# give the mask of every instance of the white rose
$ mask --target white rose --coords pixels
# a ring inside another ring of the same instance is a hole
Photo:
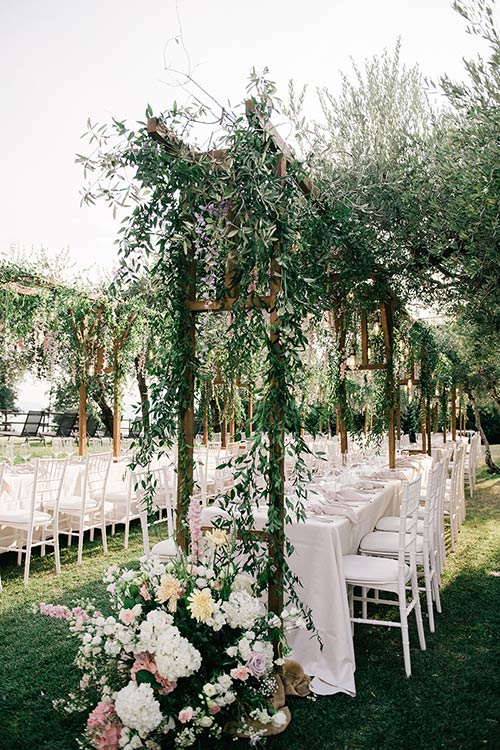
[[[221,686],[222,688],[226,690],[230,688],[232,684],[232,679],[229,675],[225,674],[219,676],[217,681]]]
[[[198,721],[199,725],[205,728],[212,726],[214,719],[210,716],[205,715]]]
[[[231,646],[226,649],[226,654],[232,658],[236,657],[236,656],[238,652],[238,648],[235,646]]]
[[[287,722],[287,718],[284,712],[280,711],[278,711],[272,716],[271,721],[272,725],[277,728],[284,727]]]
[[[210,683],[204,684],[203,691],[207,697],[212,697],[216,695],[217,691],[214,685]]]

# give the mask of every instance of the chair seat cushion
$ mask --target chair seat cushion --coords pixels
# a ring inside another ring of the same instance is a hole
[[[362,585],[371,583],[373,586],[397,584],[398,580],[398,564],[397,560],[359,555],[343,555],[343,561],[344,573],[346,582],[352,585]],[[406,564],[405,569],[405,581],[409,580],[410,574],[410,568]]]
[[[60,499],[59,506],[59,512],[80,512],[82,505],[82,496],[69,496]],[[86,505],[86,512],[96,508],[98,504],[94,499],[87,498]],[[51,501],[46,503],[46,507],[52,507],[56,504]]]
[[[400,526],[400,516],[387,516],[379,519],[376,524],[375,530],[379,531],[394,532],[398,533]],[[423,534],[424,530],[424,523],[423,519],[419,519],[417,523],[417,534]]]
[[[399,534],[387,531],[376,531],[368,534],[362,539],[359,548],[360,552],[366,552],[372,554],[384,554],[397,555],[399,547]],[[423,538],[417,535],[416,550],[420,554],[423,550]]]
[[[178,556],[177,550],[174,539],[171,537],[167,539],[159,542],[154,545],[151,551],[152,554],[157,556],[161,558],[169,558]]]
[[[0,511],[0,524],[8,525],[12,524],[29,525],[30,519],[30,515],[29,511],[19,510],[14,510],[10,511]],[[48,524],[52,520],[52,516],[50,514],[39,511],[34,511],[34,525]]]
[[[119,504],[127,504],[129,499],[129,493],[125,490],[114,490],[110,491],[107,491],[105,495],[105,501],[107,502]]]

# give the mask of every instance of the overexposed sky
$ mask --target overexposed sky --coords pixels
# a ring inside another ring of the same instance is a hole
[[[52,254],[67,246],[78,265],[109,269],[117,262],[113,242],[119,225],[105,206],[80,207],[81,168],[74,163],[75,154],[90,149],[80,138],[86,127],[87,118],[102,122],[114,116],[132,121],[143,119],[146,103],[157,113],[183,95],[169,84],[165,64],[186,69],[187,62],[180,46],[173,42],[181,30],[196,79],[222,101],[243,101],[250,68],[268,66],[283,95],[290,77],[300,84],[338,88],[340,70],[349,70],[351,57],[359,63],[386,47],[393,48],[398,36],[402,38],[402,57],[408,63],[418,62],[423,72],[435,78],[446,71],[455,78],[462,78],[462,57],[475,54],[480,42],[465,33],[465,22],[452,10],[450,0],[257,0],[149,0],[143,4],[133,0],[0,0],[0,141],[2,145],[0,180],[0,252],[15,244],[27,250],[43,246]]]

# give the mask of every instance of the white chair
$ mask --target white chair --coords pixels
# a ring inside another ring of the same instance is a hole
[[[458,444],[455,449],[453,462],[451,470],[451,477],[446,483],[444,509],[444,518],[448,519],[450,530],[450,541],[452,553],[455,549],[455,546],[458,540],[458,534],[460,526],[460,510],[463,492],[463,477],[465,460],[466,448],[465,444]],[[442,549],[444,547],[444,527],[441,542]]]
[[[139,513],[143,538],[144,555],[148,558],[152,555],[156,555],[163,561],[176,557],[178,553],[175,536],[176,527],[174,513],[175,492],[173,483],[169,475],[169,469],[165,466],[152,469],[147,469],[132,472],[132,484],[135,489],[137,506]],[[160,519],[151,524],[157,526],[166,520],[168,538],[159,541],[150,549],[149,529],[150,521],[155,513],[159,513]],[[164,511],[166,515],[166,519],[160,517]]]
[[[435,632],[433,604],[435,600],[437,612],[441,612],[441,607],[438,582],[438,545],[436,530],[438,522],[437,515],[440,504],[440,493],[442,489],[442,480],[444,465],[442,461],[435,464],[431,470],[428,481],[423,512],[423,517],[417,520],[416,560],[418,566],[423,569],[424,585],[421,590],[425,591],[426,597],[430,631]],[[366,535],[361,541],[359,550],[363,554],[394,558],[399,556],[399,539],[394,526],[401,521],[396,517],[387,517],[379,520],[376,525],[376,530]]]
[[[67,534],[69,544],[73,536],[78,537],[78,552],[77,563],[81,564],[83,556],[84,533],[89,530],[91,541],[94,537],[94,529],[100,528],[102,536],[103,552],[107,554],[106,521],[105,516],[104,495],[112,458],[112,453],[87,455],[84,471],[83,483],[81,495],[66,496],[63,492],[58,506],[59,518],[59,529],[62,533]]]
[[[464,478],[469,487],[470,497],[473,498],[476,481],[476,470],[480,456],[481,437],[479,432],[476,432],[471,438],[464,469]],[[461,521],[465,520],[465,501],[461,507]]]
[[[421,482],[419,477],[406,485],[402,501],[399,532],[396,536],[398,540],[397,559],[392,559],[385,557],[369,557],[363,554],[343,556],[344,575],[347,583],[352,623],[357,623],[401,628],[405,670],[408,678],[411,674],[411,664],[408,625],[408,617],[411,612],[415,611],[420,646],[423,651],[426,647],[420,604],[417,575],[417,529]],[[368,618],[367,613],[368,602],[378,604],[399,605],[399,621],[388,621]],[[362,587],[362,597],[356,597],[363,605],[362,617],[354,617],[354,587]],[[377,598],[368,598],[368,592],[373,589],[377,594],[381,591],[396,594],[397,600]],[[407,595],[407,583],[411,592],[408,602]]]
[[[24,584],[28,585],[32,548],[40,547],[43,556],[46,546],[53,546],[54,552],[56,574],[60,576],[60,565],[58,517],[58,506],[66,468],[67,460],[49,459],[35,459],[33,480],[28,497],[18,497],[19,508],[15,509],[0,509],[0,532],[13,531],[13,540],[7,547],[0,547],[4,551],[18,551],[18,561],[25,555],[24,576]]]
[[[122,487],[110,488],[107,481],[104,497],[105,514],[106,524],[111,526],[111,534],[114,535],[116,526],[120,524],[124,524],[124,548],[128,550],[129,540],[130,522],[140,517],[139,511],[137,506],[135,493],[133,489],[132,475],[130,471],[126,470]]]

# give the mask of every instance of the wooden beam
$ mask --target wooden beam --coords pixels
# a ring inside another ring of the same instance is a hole
[[[302,166],[295,156],[292,150],[280,135],[276,128],[258,111],[252,100],[246,100],[245,105],[246,113],[247,117],[255,116],[262,130],[270,139],[278,153],[282,155],[289,164],[295,166],[295,165]],[[306,198],[313,197],[317,199],[321,198],[321,193],[308,176],[298,177],[294,177],[295,181]]]
[[[216,300],[186,300],[186,305],[189,310],[194,313],[205,312],[222,312],[231,311],[234,305],[238,301],[238,297],[226,297],[228,298]],[[262,309],[269,310],[274,301],[271,296],[260,297],[255,295],[249,295],[245,302],[245,309]]]

